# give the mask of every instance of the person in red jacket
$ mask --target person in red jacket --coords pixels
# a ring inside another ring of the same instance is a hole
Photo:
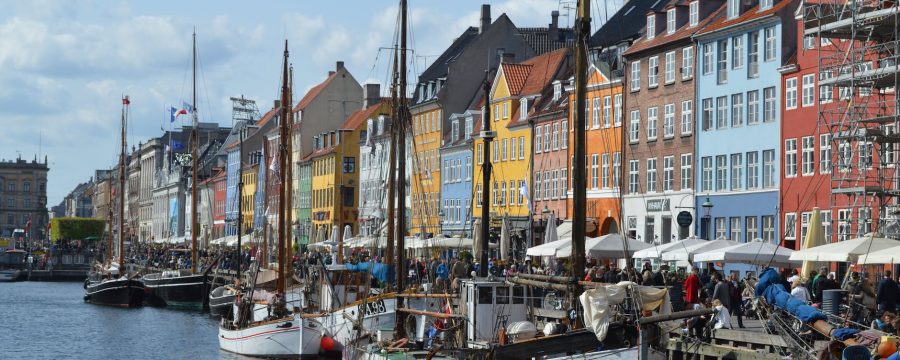
[[[699,294],[701,287],[701,285],[698,273],[699,271],[697,267],[693,267],[690,275],[686,279],[683,286],[685,294],[685,303],[690,305],[699,302]]]

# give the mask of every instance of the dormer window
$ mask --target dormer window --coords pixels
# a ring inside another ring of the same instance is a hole
[[[646,34],[646,38],[649,40],[654,38],[655,36],[656,31],[655,26],[655,15],[649,15],[648,17],[647,15]]]
[[[689,24],[691,27],[696,26],[698,25],[699,19],[699,1],[694,1],[689,4]]]
[[[459,138],[459,121],[457,120],[453,120],[451,127],[451,141],[456,142]]]
[[[728,0],[728,6],[727,4],[728,12],[728,17],[729,19],[733,19],[739,16],[740,14],[740,4],[741,0]]]
[[[774,0],[760,0],[760,4],[759,9],[761,11],[766,10],[772,7],[774,2]]]
[[[676,11],[673,7],[673,9],[668,10],[666,14],[667,34],[673,34],[676,30]]]
[[[556,81],[553,85],[554,86],[553,91],[553,101],[558,101],[561,95],[562,85],[560,81]]]
[[[520,114],[520,119],[524,119],[527,117],[528,107],[528,98],[524,97],[520,99],[520,108],[519,112]]]
[[[465,131],[464,138],[467,140],[471,138],[471,135],[473,131],[473,118],[472,116],[468,116],[465,120]]]
[[[382,135],[384,130],[384,125],[385,117],[386,116],[383,115],[379,116],[377,126],[377,133],[378,135]]]

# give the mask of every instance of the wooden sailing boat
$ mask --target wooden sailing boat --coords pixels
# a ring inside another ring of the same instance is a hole
[[[145,285],[156,301],[160,300],[167,306],[194,309],[202,309],[208,305],[209,284],[206,276],[212,265],[200,274],[197,270],[198,254],[197,237],[199,225],[198,224],[197,194],[199,158],[198,153],[199,142],[197,109],[196,68],[197,62],[196,39],[196,32],[193,37],[192,60],[193,64],[192,73],[192,113],[193,124],[191,132],[192,163],[191,198],[191,270],[171,270],[145,275],[143,279]]]
[[[124,188],[126,160],[125,161],[126,142],[127,106],[131,103],[127,96],[122,99],[123,106],[121,118],[121,149],[118,180],[118,202],[119,206],[118,213],[118,242],[117,246],[118,258],[118,263],[112,262],[112,251],[114,247],[112,241],[112,217],[109,218],[110,228],[109,236],[110,240],[108,262],[105,267],[93,271],[85,282],[85,290],[84,301],[89,303],[129,308],[141,306],[144,300],[145,290],[143,283],[134,279],[126,273],[126,269],[124,255],[125,251],[124,240],[124,219],[125,193]],[[110,210],[112,205],[112,197],[109,198]],[[109,214],[113,215],[111,209]]]
[[[287,231],[290,220],[286,200],[289,186],[281,186],[279,190],[278,215],[277,281],[275,293],[270,297],[266,296],[266,302],[271,308],[266,317],[257,320],[254,298],[255,288],[251,286],[250,294],[246,300],[239,295],[235,301],[235,321],[222,321],[218,334],[220,349],[238,354],[262,357],[296,357],[319,354],[323,338],[323,328],[314,320],[305,318],[299,313],[288,309],[285,295],[286,275],[286,267],[288,262]],[[291,105],[288,44],[285,40],[281,118],[279,125],[280,129],[279,164],[281,170],[288,166],[290,144]],[[281,185],[289,182],[287,171],[279,171]]]

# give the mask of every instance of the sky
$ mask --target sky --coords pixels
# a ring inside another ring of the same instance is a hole
[[[387,83],[390,56],[384,47],[391,47],[397,21],[397,0],[351,0],[347,1],[279,0],[255,2],[228,0],[169,1],[58,0],[0,1],[0,90],[0,159],[49,157],[48,208],[59,203],[77,184],[89,180],[95,169],[108,169],[117,161],[119,152],[121,97],[127,94],[131,100],[127,141],[130,146],[162,134],[162,128],[169,128],[167,107],[191,100],[191,34],[196,29],[198,48],[198,114],[201,121],[231,126],[231,96],[242,96],[255,100],[263,113],[279,97],[281,64],[285,38],[289,41],[290,58],[294,69],[294,97],[297,102],[307,90],[324,79],[340,60],[360,83]],[[561,26],[574,22],[575,0],[455,0],[451,1],[409,0],[412,57],[409,71],[410,83],[468,26],[478,26],[481,3],[490,3],[493,20],[504,12],[519,27],[548,26],[551,11],[559,10]],[[594,31],[622,0],[593,1]],[[172,126],[179,127],[190,119],[183,116]]]

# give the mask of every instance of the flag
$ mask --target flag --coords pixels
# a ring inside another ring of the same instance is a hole
[[[178,116],[188,114],[188,111],[185,109],[177,109],[176,107],[170,106],[169,110],[170,116],[170,123],[174,122]]]
[[[525,199],[527,207],[528,207],[529,211],[529,213],[533,213],[532,204],[531,202],[527,185],[527,179],[526,181],[522,181],[519,191],[520,195]]]
[[[128,96],[126,96],[122,99],[123,105],[130,105],[130,101]]]
[[[194,109],[192,105],[187,103],[188,102],[183,102],[183,105],[182,110],[186,111],[185,112],[185,114],[194,112]]]

